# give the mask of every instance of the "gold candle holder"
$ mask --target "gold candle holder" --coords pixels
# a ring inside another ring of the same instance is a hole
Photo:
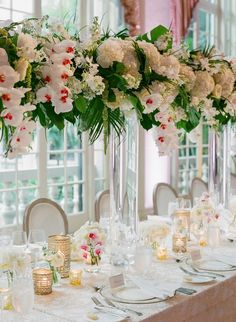
[[[49,250],[57,252],[60,251],[64,256],[65,257],[63,266],[59,267],[58,270],[62,278],[66,278],[69,277],[70,265],[70,251],[71,253],[70,244],[70,237],[65,235],[53,235],[48,237],[48,246]]]
[[[81,285],[82,270],[76,269],[71,269],[69,273],[70,284],[74,286],[78,286]]]
[[[173,252],[178,253],[183,253],[187,252],[187,236],[182,235],[178,234],[174,234],[173,237],[172,244],[172,248]]]
[[[51,293],[52,291],[52,273],[50,269],[42,268],[37,268],[33,269],[33,274],[34,290],[35,294],[42,295],[46,295]]]

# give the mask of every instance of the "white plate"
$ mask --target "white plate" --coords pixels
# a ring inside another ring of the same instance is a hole
[[[214,279],[216,278],[211,277],[199,276],[190,276],[186,275],[184,278],[184,281],[188,283],[197,284],[201,284],[208,283],[216,280]]]
[[[124,303],[137,304],[154,303],[162,301],[158,298],[149,296],[141,290],[141,289],[134,285],[128,285],[121,288],[113,289],[107,286],[103,288],[100,290],[100,294],[104,297],[117,302]]]
[[[231,271],[236,269],[236,267],[232,267],[231,265],[220,261],[221,260],[214,259],[212,259],[207,260],[202,260],[198,262],[194,263],[190,262],[187,260],[186,262],[187,264],[191,264],[194,267],[201,270],[212,271]]]

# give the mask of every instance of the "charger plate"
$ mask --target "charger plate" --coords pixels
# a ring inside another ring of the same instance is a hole
[[[162,299],[155,297],[150,296],[148,295],[139,288],[133,284],[129,284],[123,287],[113,289],[108,286],[106,286],[100,290],[100,294],[105,298],[109,299],[109,300],[118,302],[122,303],[133,304],[148,304],[160,302],[164,301],[170,298],[171,297],[167,297],[163,299]]]
[[[196,268],[200,270],[209,271],[231,271],[236,270],[236,266],[231,266],[233,265],[224,262],[220,260],[214,259],[208,259],[202,260],[198,262],[193,262],[189,259],[187,259],[186,262],[187,264]]]

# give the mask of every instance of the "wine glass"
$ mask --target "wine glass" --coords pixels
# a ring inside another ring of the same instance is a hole
[[[28,240],[28,249],[31,256],[32,262],[36,263],[40,258],[42,254],[42,249],[46,242],[46,238],[44,230],[38,229],[34,229],[36,230],[30,230]]]
[[[142,246],[138,246],[138,248],[136,248],[134,259],[135,270],[142,275],[145,275],[148,271],[150,268],[152,264],[152,256],[153,258],[152,250],[150,247]]]
[[[26,250],[27,244],[27,239],[26,232],[22,231],[14,231],[12,234],[12,244],[15,249],[24,250],[22,251]]]

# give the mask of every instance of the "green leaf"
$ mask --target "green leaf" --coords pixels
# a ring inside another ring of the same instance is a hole
[[[64,113],[62,114],[65,119],[69,122],[73,124],[75,124],[76,120],[75,115],[74,117],[73,111],[69,111],[71,112]]]
[[[123,63],[119,62],[114,62],[113,65],[113,67],[115,71],[117,74],[121,74],[123,73],[125,69],[125,65]]]
[[[160,25],[156,27],[150,31],[151,39],[152,42],[156,41],[161,35],[165,35],[168,31],[168,29],[162,25]]]
[[[153,126],[152,121],[148,115],[146,114],[142,114],[142,120],[141,118],[140,122],[142,126],[145,130],[150,130],[152,127]]]
[[[200,114],[199,112],[195,110],[195,108],[191,106],[189,110],[189,119],[194,129],[199,123],[200,118]]]
[[[88,105],[87,100],[81,95],[79,95],[75,98],[74,103],[75,107],[82,113],[85,113],[86,110]]]
[[[114,91],[110,88],[109,87],[108,94],[108,101],[111,102],[115,102],[116,101],[116,97]]]
[[[47,115],[53,124],[54,125],[60,130],[62,130],[64,127],[64,119],[62,114],[56,114],[53,108],[47,108],[46,111]]]

